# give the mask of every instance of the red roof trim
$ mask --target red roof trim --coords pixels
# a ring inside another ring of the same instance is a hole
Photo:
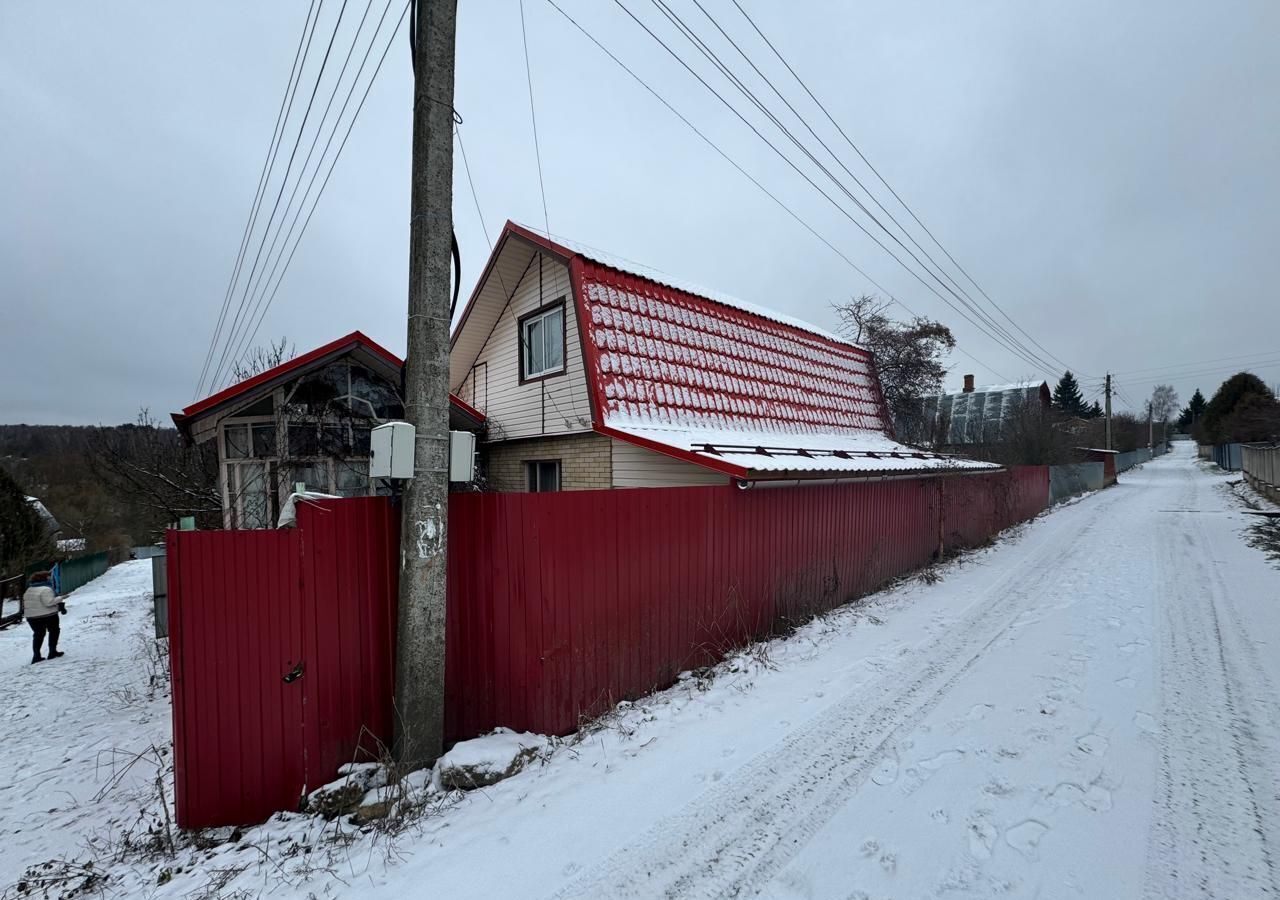
[[[585,377],[587,382],[593,427],[603,426],[603,415],[606,408],[601,381],[594,373],[598,373],[600,352],[594,341],[588,339],[589,312],[582,286],[585,264],[583,258],[579,256],[570,260],[569,265],[570,282],[577,322],[577,326]]]
[[[227,388],[196,403],[173,415],[174,422],[180,428],[188,421],[273,381],[305,368],[330,356],[339,355],[359,347],[367,350],[397,369],[403,369],[404,361],[361,332],[355,331],[347,335]],[[486,419],[485,415],[450,392],[449,402],[482,425]]]
[[[486,419],[484,414],[470,405],[454,394],[450,392],[449,399],[451,404],[467,415],[472,418],[478,423],[483,424]]]
[[[602,424],[597,424],[592,427],[595,432],[611,438],[632,444],[670,457],[716,471],[731,477],[744,478],[748,475],[748,470],[743,467],[672,446],[643,438],[625,432],[619,431]]]
[[[182,410],[181,419],[188,419],[221,405],[266,383],[305,367],[327,356],[358,346],[363,346],[397,368],[403,367],[403,361],[359,331],[356,331],[218,392]]]

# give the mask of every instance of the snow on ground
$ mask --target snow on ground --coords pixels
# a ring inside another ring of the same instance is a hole
[[[1042,897],[1046,898],[1261,897],[1278,894],[1273,845],[1280,840],[1280,654],[1280,572],[1245,538],[1254,518],[1244,514],[1232,477],[1198,464],[1185,443],[1170,455],[1124,474],[1118,486],[1059,507],[993,547],[944,567],[937,585],[916,581],[867,599],[722,666],[717,678],[688,677],[673,689],[623,707],[593,732],[502,783],[467,794],[398,836],[356,833],[347,845],[318,844],[316,819],[286,814],[213,851],[180,848],[176,862],[134,860],[111,871],[123,894],[186,898],[210,887],[284,897],[648,897],[761,896],[775,898]],[[123,566],[81,591],[67,624],[67,658],[31,667],[13,632],[0,633],[11,689],[3,737],[10,774],[0,795],[0,860],[6,873],[65,851],[129,809],[113,792],[96,804],[95,754],[106,746],[139,749],[168,732],[163,702],[112,704],[112,689],[141,675],[128,636],[146,633],[144,569]],[[322,853],[277,852],[301,844],[331,847]]]
[[[67,615],[62,617],[60,646],[66,656],[31,665],[31,631],[25,622],[0,631],[0,676],[4,692],[0,705],[0,889],[16,879],[27,866],[53,858],[83,856],[88,841],[119,843],[129,834],[144,834],[150,822],[138,820],[142,798],[158,797],[154,777],[168,767],[171,732],[167,692],[153,690],[150,679],[155,669],[146,649],[154,646],[150,560],[124,563],[66,597]]]

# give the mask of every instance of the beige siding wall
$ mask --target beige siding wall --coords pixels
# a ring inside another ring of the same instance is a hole
[[[728,477],[706,468],[683,461],[621,441],[614,441],[612,453],[613,475],[613,486],[618,488],[711,485],[728,484]]]
[[[487,415],[490,439],[497,441],[551,434],[590,432],[591,416],[577,323],[567,265],[542,257],[541,290],[539,284],[539,267],[536,259],[513,290],[513,299],[503,311],[471,369],[454,389],[461,398]],[[519,370],[517,322],[521,316],[562,299],[566,302],[566,372],[562,375],[523,384],[519,383]]]
[[[488,486],[491,491],[516,492],[528,490],[525,462],[539,460],[561,460],[561,490],[609,489],[611,485],[611,439],[594,433],[581,434],[513,441],[486,445]]]

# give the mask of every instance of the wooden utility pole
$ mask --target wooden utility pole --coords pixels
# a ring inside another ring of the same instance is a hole
[[[1112,395],[1111,382],[1111,377],[1108,372],[1105,377],[1105,424],[1106,450],[1113,450],[1112,429],[1112,418],[1111,399]]]
[[[449,437],[448,405],[454,70],[456,0],[418,0],[415,37],[408,320],[408,334],[405,367],[405,417],[416,429],[413,478],[408,481],[403,497],[395,694],[395,756],[411,769],[427,765],[441,754],[443,735]]]

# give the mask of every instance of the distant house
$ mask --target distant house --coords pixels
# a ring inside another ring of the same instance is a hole
[[[696,287],[595,250],[507,222],[451,340],[450,390],[486,418],[483,451],[490,490],[541,491],[861,478],[982,467],[988,465],[912,450],[895,441],[871,353],[811,324]]]
[[[920,442],[931,446],[960,447],[967,445],[998,443],[1005,439],[1009,424],[1015,415],[1030,406],[1040,409],[1048,409],[1053,401],[1048,383],[1032,381],[1018,383],[975,387],[973,375],[965,375],[963,390],[922,398],[923,422]]]
[[[310,491],[345,496],[369,495],[380,489],[369,477],[368,461],[371,427],[404,416],[401,386],[402,360],[361,333],[354,332],[212,395],[172,415],[178,430],[192,443],[216,442],[224,524],[227,528],[259,528],[273,525],[285,500],[300,482]],[[483,416],[452,397],[451,428],[476,431],[483,425]]]

